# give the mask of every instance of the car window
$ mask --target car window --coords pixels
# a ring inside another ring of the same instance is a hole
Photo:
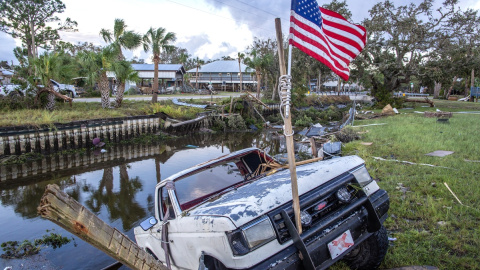
[[[168,194],[168,191],[166,187],[163,187],[159,189],[159,195],[160,201],[159,199],[160,207],[160,220],[164,220],[167,213],[167,209],[169,209],[168,218],[170,220],[175,219],[175,213],[170,198]]]
[[[208,169],[198,173],[179,180],[175,182],[175,187],[177,198],[182,210],[185,210],[196,204],[196,202],[210,196],[214,195],[228,187],[241,182],[245,180],[241,174],[236,164],[232,162],[228,162]]]

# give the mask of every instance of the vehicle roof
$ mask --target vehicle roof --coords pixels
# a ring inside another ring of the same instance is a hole
[[[290,170],[282,170],[232,190],[215,200],[208,201],[188,211],[189,215],[194,216],[224,216],[230,218],[237,227],[241,226],[266,213],[292,200],[292,193]],[[298,187],[298,194],[302,195],[327,182],[332,179],[361,166],[364,162],[359,156],[348,156],[328,160],[311,163],[297,167]]]
[[[165,179],[160,182],[157,186],[169,181],[174,181],[178,179],[193,173],[194,172],[202,170],[214,165],[225,162],[235,159],[239,158],[253,152],[259,152],[263,154],[265,153],[258,148],[252,147],[229,153],[229,154],[213,159],[203,163],[201,163],[189,168],[172,175]]]

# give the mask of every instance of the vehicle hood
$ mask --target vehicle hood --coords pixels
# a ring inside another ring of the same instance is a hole
[[[290,171],[286,169],[265,177],[253,182],[240,187],[225,194],[216,200],[207,202],[189,211],[189,215],[202,216],[224,216],[230,218],[237,227],[242,225],[292,200]],[[305,194],[309,191],[350,170],[364,163],[362,159],[357,156],[347,156],[308,164],[297,167],[297,174],[299,195]]]

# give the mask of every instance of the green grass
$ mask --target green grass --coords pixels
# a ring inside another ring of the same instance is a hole
[[[368,133],[362,134],[362,140],[345,145],[344,154],[356,154],[364,158],[373,178],[377,180],[381,188],[388,191],[391,202],[388,218],[385,225],[391,236],[396,238],[389,250],[382,267],[391,268],[412,265],[430,265],[445,269],[480,269],[480,228],[480,202],[478,198],[480,194],[480,163],[470,162],[464,160],[480,160],[480,153],[477,146],[480,132],[479,115],[454,114],[447,124],[438,123],[435,118],[425,118],[422,114],[409,113],[374,120],[356,121],[354,125],[362,125],[374,123],[386,123],[386,125],[356,128]],[[480,104],[473,103],[440,101],[436,103],[438,108],[444,111],[480,110]],[[429,164],[448,168],[433,167],[375,160],[374,157]],[[432,157],[424,155],[435,150],[455,151],[454,154],[444,157]],[[459,204],[443,183],[448,184],[464,205]],[[370,146],[360,145],[361,141],[374,143]],[[435,111],[431,108],[421,108],[425,110]],[[413,110],[400,110],[404,112]]]
[[[100,102],[73,102],[72,107],[67,103],[57,103],[55,110],[51,112],[41,109],[0,110],[2,116],[0,119],[0,127],[10,126],[29,125],[36,126],[55,123],[67,123],[72,121],[132,116],[152,114],[156,112],[162,111],[168,114],[175,118],[182,119],[191,119],[195,118],[195,113],[200,111],[197,109],[191,109],[173,105],[172,101],[162,101],[156,104],[155,110],[149,101],[135,101],[123,100],[122,107],[114,109],[102,109]]]

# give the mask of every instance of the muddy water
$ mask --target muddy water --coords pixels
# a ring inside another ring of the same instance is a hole
[[[0,269],[11,266],[15,269],[100,269],[114,263],[113,259],[51,222],[38,217],[36,209],[47,184],[57,184],[67,193],[112,226],[134,239],[133,230],[144,219],[154,214],[154,188],[159,181],[183,169],[230,152],[253,146],[265,149],[272,155],[283,151],[283,147],[275,133],[233,133],[220,135],[202,134],[180,138],[156,145],[119,146],[108,149],[103,154],[98,151],[94,153],[87,152],[81,156],[66,155],[7,169],[10,173],[15,172],[8,180],[0,182],[0,243],[14,240],[18,241],[39,239],[50,230],[73,239],[70,243],[58,249],[45,248],[39,254],[22,259],[0,259]],[[22,168],[37,168],[30,175],[14,178],[15,175],[21,175]],[[55,170],[44,170],[45,166]],[[83,159],[88,158],[88,163]]]

